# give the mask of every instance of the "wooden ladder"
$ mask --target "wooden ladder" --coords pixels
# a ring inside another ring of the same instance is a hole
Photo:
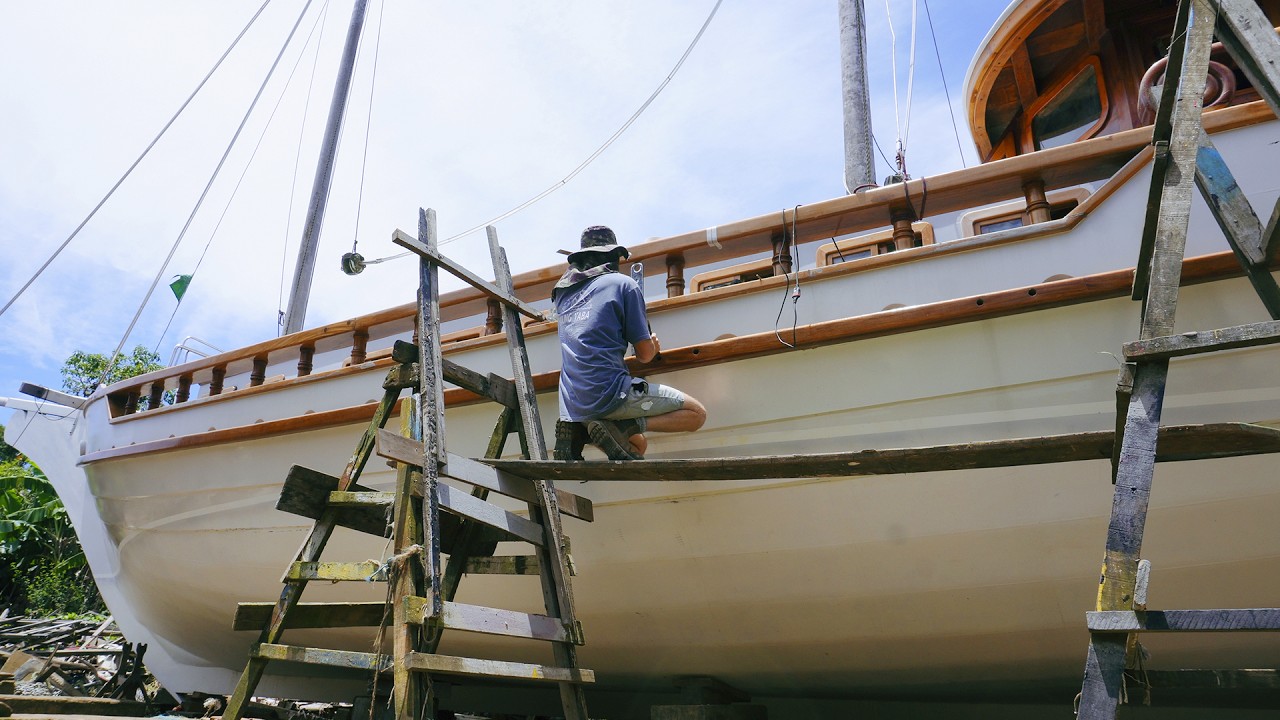
[[[551,481],[514,476],[446,450],[443,386],[446,380],[503,405],[485,457],[499,458],[509,433],[518,432],[526,459],[548,459],[518,312],[541,319],[541,313],[515,298],[505,254],[492,227],[487,228],[497,283],[487,283],[437,253],[434,211],[422,210],[417,239],[397,230],[392,240],[421,256],[417,345],[397,341],[392,356],[398,363],[384,379],[384,395],[346,468],[336,477],[295,465],[288,475],[277,508],[315,520],[305,543],[286,572],[283,591],[275,603],[241,603],[236,618],[236,629],[262,629],[224,713],[226,720],[239,720],[269,661],[292,661],[392,674],[396,720],[434,717],[436,698],[429,678],[434,675],[557,682],[566,719],[588,720],[583,685],[594,681],[594,672],[579,667],[576,650],[585,640],[573,606],[567,539],[561,527],[561,513],[592,521],[592,504],[584,498],[556,489]],[[441,266],[501,303],[514,380],[479,374],[441,358],[437,269]],[[453,602],[464,573],[538,575],[547,614],[534,614]],[[546,665],[441,655],[437,651],[444,629],[550,641],[555,663]],[[285,628],[382,627],[388,608],[393,613],[390,655],[280,644]],[[338,526],[393,539],[394,555],[385,562],[321,562],[321,554],[333,530]],[[387,603],[299,603],[303,591],[310,580],[389,582]],[[356,483],[373,453],[397,462],[396,492],[375,492]],[[416,396],[404,399],[401,434],[383,429],[404,389],[416,389]],[[527,542],[535,548],[532,555],[493,557],[500,541]],[[491,492],[528,504],[527,518],[487,501]],[[473,487],[470,495],[440,480],[450,478]]]
[[[1143,301],[1140,339],[1123,346],[1126,361],[1118,388],[1117,442],[1113,463],[1116,485],[1096,611],[1087,614],[1091,637],[1078,716],[1087,720],[1111,720],[1125,695],[1125,672],[1138,658],[1137,632],[1280,631],[1280,608],[1150,611],[1145,606],[1145,578],[1149,565],[1139,558],[1152,482],[1162,407],[1170,358],[1280,342],[1280,290],[1270,271],[1280,244],[1280,202],[1265,225],[1258,218],[1202,126],[1202,92],[1216,27],[1224,46],[1277,116],[1280,111],[1280,44],[1269,21],[1253,0],[1181,0],[1177,11],[1167,73],[1153,132],[1155,151],[1147,214],[1133,289],[1133,299]],[[1174,320],[1194,184],[1199,188],[1272,321],[1195,333],[1174,334]],[[1221,687],[1224,673],[1212,673],[1211,681]],[[1189,688],[1192,677],[1178,684]]]

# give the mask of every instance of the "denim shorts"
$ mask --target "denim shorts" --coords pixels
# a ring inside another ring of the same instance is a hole
[[[649,382],[641,379],[633,379],[633,383],[628,395],[621,404],[602,417],[610,420],[637,419],[642,433],[647,428],[644,418],[662,415],[682,409],[685,404],[685,395],[680,391],[672,387]]]

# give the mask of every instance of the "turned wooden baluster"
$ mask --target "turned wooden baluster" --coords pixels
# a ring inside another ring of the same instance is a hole
[[[212,369],[212,378],[209,387],[209,396],[215,396],[221,394],[223,391],[225,375],[227,371],[225,366],[217,366]]]
[[[367,355],[367,344],[369,337],[367,330],[361,329],[353,332],[353,342],[350,359],[351,365],[356,365],[365,362]]]
[[[790,253],[790,227],[772,237],[773,254],[772,263],[772,272],[774,276],[790,273],[792,268],[792,257]]]
[[[485,323],[483,333],[485,335],[492,335],[501,333],[503,329],[503,313],[501,304],[497,300],[489,299],[487,302],[487,310]]]
[[[253,357],[253,364],[250,376],[250,386],[254,387],[262,385],[265,380],[265,374],[268,361],[266,356]]]
[[[176,403],[182,403],[188,401],[190,394],[190,389],[192,382],[192,378],[189,374],[179,377],[178,383],[178,387],[176,395]]]
[[[312,371],[315,348],[311,345],[304,345],[299,348],[299,360],[297,368],[297,377],[303,377],[309,375]]]
[[[141,393],[140,388],[138,389],[131,390],[127,393],[124,414],[128,415],[137,412]]]
[[[1024,217],[1025,224],[1033,224],[1051,221],[1051,205],[1047,199],[1044,180],[1034,179],[1026,182],[1023,187],[1027,205]]]
[[[916,239],[912,224],[915,218],[914,212],[906,211],[896,211],[891,214],[893,245],[896,250],[905,250],[915,246]]]
[[[684,294],[686,285],[684,277],[684,273],[685,261],[682,254],[678,253],[674,253],[666,257],[667,277],[666,282],[666,286],[669,298],[678,297]]]
[[[161,407],[163,397],[164,389],[163,381],[152,382],[150,387],[150,391],[148,399],[148,409],[152,410]]]

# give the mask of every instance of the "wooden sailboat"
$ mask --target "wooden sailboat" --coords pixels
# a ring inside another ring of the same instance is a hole
[[[652,458],[773,455],[914,447],[1112,430],[1118,349],[1134,334],[1136,311],[1129,298],[1153,155],[1140,101],[1143,79],[1166,47],[1173,6],[1139,0],[1027,0],[1013,3],[984,42],[966,84],[970,126],[985,164],[642,243],[629,248],[667,297],[651,297],[648,312],[665,348],[659,361],[633,370],[688,389],[712,409],[704,431],[652,439]],[[589,483],[574,489],[594,502],[596,522],[574,530],[575,591],[588,639],[581,658],[616,688],[643,688],[678,675],[712,675],[757,695],[840,696],[912,691],[972,696],[1013,687],[1078,682],[1111,494],[1109,461],[1100,458],[1045,466],[790,480],[747,478],[735,482]],[[66,413],[78,419],[70,433],[29,401],[6,401],[32,421],[17,445],[46,470],[69,508],[109,607],[132,640],[149,643],[152,668],[173,690],[227,691],[252,635],[229,631],[237,600],[274,595],[280,566],[305,531],[304,521],[273,509],[289,464],[336,468],[371,415],[392,342],[410,335],[415,306],[407,304],[158,371],[108,387]],[[1272,458],[1261,455],[1162,467],[1146,538],[1161,549],[1160,603],[1185,607],[1221,604],[1215,590],[1230,578],[1232,605],[1269,605],[1280,590],[1280,536],[1229,532],[1234,527],[1264,528],[1280,507]],[[1247,422],[1280,428],[1280,394],[1270,377],[1280,355],[1271,347],[1180,359],[1164,410],[1169,423]],[[1222,54],[1205,125],[1255,206],[1273,201],[1280,123]],[[1243,324],[1264,315],[1204,205],[1192,211],[1181,327],[1188,330]],[[464,289],[441,297],[447,357],[483,372],[504,373],[506,347],[484,294]],[[1263,639],[1190,638],[1163,649],[1166,662],[1273,664],[1273,648]],[[450,451],[480,456],[497,410],[460,388],[446,391],[450,437],[476,439]],[[525,326],[544,418],[554,418],[558,346],[553,322]],[[533,608],[537,591],[507,577],[476,577],[466,590]],[[517,275],[514,290],[527,303],[544,303],[563,265]],[[299,642],[368,647],[367,631],[300,631]],[[319,686],[313,676],[274,675],[262,690],[311,697]],[[381,557],[384,547],[353,537],[336,537],[349,556]],[[376,599],[382,589],[328,588],[329,598]],[[794,326],[774,319],[801,286]],[[444,649],[465,654],[482,641],[449,637]],[[367,473],[363,482],[382,490],[394,481],[391,472]]]

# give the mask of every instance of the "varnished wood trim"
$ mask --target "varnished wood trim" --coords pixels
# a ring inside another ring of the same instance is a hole
[[[1100,59],[1097,55],[1089,55],[1065,71],[1023,112],[1021,121],[1022,144],[1028,151],[1033,150],[1036,142],[1032,128],[1032,124],[1037,114],[1053,101],[1083,73],[1089,68],[1093,68],[1101,106],[1100,115],[1093,125],[1083,133],[1073,143],[1094,137],[1107,123],[1110,113],[1110,102]]]
[[[1035,176],[1043,179],[1050,190],[1108,178],[1150,142],[1149,126],[905,183],[799,207],[797,214],[797,241],[801,244],[883,227],[886,210],[906,210],[908,200],[919,208],[927,184],[930,214],[944,214],[1021,196],[1024,181]],[[355,333],[378,329],[375,337],[385,337],[411,329],[416,304],[408,303],[357,318],[299,332],[122,381],[94,394],[122,394],[153,382],[174,383],[179,375],[190,375],[197,385],[210,381],[213,367],[222,366],[230,376],[249,372],[252,358],[294,351],[299,345],[314,344],[317,353],[351,346]],[[630,247],[634,261],[661,260],[674,253],[681,253],[688,268],[772,251],[772,236],[782,230],[779,212],[772,213],[715,227],[721,250],[707,244],[707,231],[700,230]],[[1205,114],[1205,130],[1214,133],[1260,122],[1274,117],[1264,102],[1258,101]],[[528,302],[544,299],[566,267],[562,264],[514,276],[515,295]],[[445,320],[484,313],[486,296],[468,287],[440,297]],[[681,297],[651,304],[679,302]]]
[[[1133,276],[1132,268],[924,305],[811,324],[796,329],[796,345],[798,350],[997,318],[1011,315],[1128,296]],[[114,448],[83,455],[81,465],[141,455],[253,440],[368,421],[376,408],[376,402],[357,406]],[[627,364],[633,374],[640,377],[793,351],[779,343],[773,332],[766,332],[667,350],[655,362],[643,365],[632,360]],[[1240,267],[1231,251],[1192,258],[1184,263],[1182,278],[1185,285],[1242,276]],[[485,399],[472,393],[455,388],[445,392],[446,407],[471,404]],[[558,382],[558,370],[534,375],[534,386],[540,393],[554,390]],[[303,381],[317,379],[325,376],[310,376]]]

